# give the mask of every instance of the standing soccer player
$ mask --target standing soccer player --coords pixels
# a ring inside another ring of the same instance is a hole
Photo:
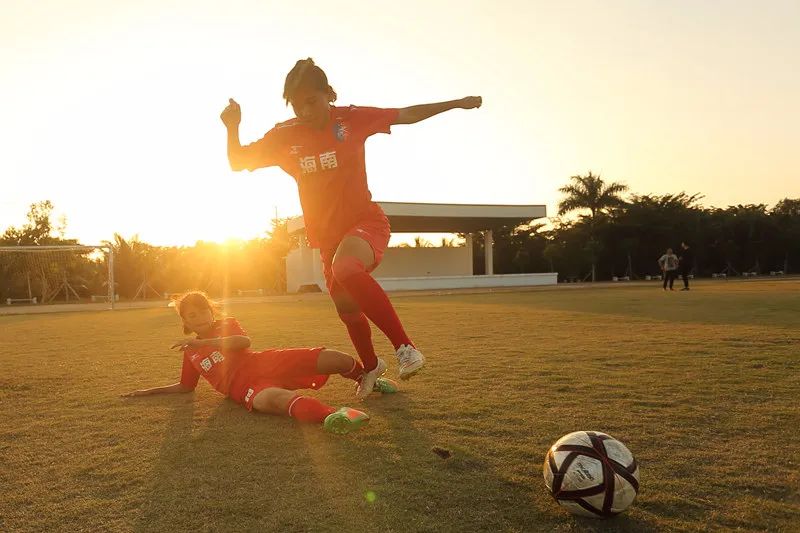
[[[402,108],[334,107],[337,96],[323,70],[310,59],[299,60],[285,79],[283,97],[293,108],[296,118],[276,125],[258,141],[242,147],[239,139],[240,107],[232,98],[220,116],[227,129],[227,153],[231,168],[236,171],[279,166],[296,180],[310,245],[320,249],[326,283],[340,318],[345,325],[365,371],[356,395],[362,399],[371,391],[377,378],[386,371],[386,363],[375,355],[368,318],[388,337],[397,353],[400,379],[408,379],[423,367],[425,359],[406,333],[388,297],[370,273],[379,265],[390,237],[389,222],[382,210],[373,200],[367,184],[364,144],[367,138],[376,133],[389,133],[392,125],[416,123],[451,109],[473,109],[481,106],[481,97],[468,97],[458,100]]]

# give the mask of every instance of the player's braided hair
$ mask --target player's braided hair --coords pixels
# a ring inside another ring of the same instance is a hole
[[[211,310],[214,317],[219,319],[221,310],[219,304],[209,299],[207,295],[201,291],[189,291],[174,298],[175,308],[178,314],[183,318],[183,313],[186,308],[191,306],[202,309],[207,309]],[[190,334],[191,330],[184,325],[183,330],[184,334]]]
[[[295,65],[286,77],[284,86],[283,97],[288,105],[293,94],[298,88],[302,87],[329,92],[329,102],[334,102],[337,98],[337,94],[329,84],[328,79],[324,71],[318,66],[314,62],[312,58],[298,60]]]

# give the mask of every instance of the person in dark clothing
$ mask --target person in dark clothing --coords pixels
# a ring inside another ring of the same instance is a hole
[[[689,280],[688,276],[691,271],[694,264],[694,252],[686,242],[681,242],[681,249],[679,259],[679,270],[685,287],[680,290],[684,291],[689,291]]]

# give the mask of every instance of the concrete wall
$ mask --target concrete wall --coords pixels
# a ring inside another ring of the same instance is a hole
[[[483,275],[463,276],[417,277],[376,278],[384,290],[388,291],[409,290],[430,290],[472,288],[512,287],[521,287],[547,285],[557,285],[557,273],[531,273],[526,274]]]
[[[398,277],[456,276],[472,275],[473,271],[472,266],[471,250],[466,247],[432,247],[430,248],[390,248],[386,250],[382,262],[373,273],[375,278]]]
[[[306,247],[300,247],[289,252],[286,259],[287,292],[291,293],[298,292],[301,287],[305,285],[317,284],[323,291],[325,289],[324,277],[322,273],[322,267],[320,259],[319,250]]]
[[[552,285],[557,284],[557,273],[550,273],[473,276],[472,265],[472,250],[469,245],[464,247],[450,248],[391,248],[386,251],[382,264],[374,271],[374,277],[386,291],[403,290],[431,290],[442,289]],[[304,285],[316,284],[321,290],[326,291],[320,258],[319,250],[303,247],[290,251],[286,259],[287,279],[287,292],[297,292]]]

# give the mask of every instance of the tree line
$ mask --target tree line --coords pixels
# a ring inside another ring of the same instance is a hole
[[[632,279],[659,274],[657,260],[669,246],[676,250],[683,241],[694,249],[696,277],[724,272],[728,275],[800,271],[800,199],[785,198],[771,207],[764,204],[735,205],[722,208],[702,206],[699,194],[632,195],[624,184],[608,183],[592,173],[572,177],[559,191],[563,194],[556,216],[543,223],[535,221],[523,225],[493,228],[495,273],[558,272],[560,281],[599,280],[628,276]],[[165,294],[200,288],[215,296],[234,294],[239,290],[261,289],[269,295],[285,292],[285,257],[298,244],[297,237],[289,236],[285,219],[275,219],[262,238],[223,244],[198,241],[194,246],[152,246],[135,236],[127,239],[118,234],[105,244],[114,250],[115,292],[125,299],[161,297]],[[56,297],[63,279],[80,298],[107,293],[105,260],[102,254],[25,254],[2,252],[0,256],[0,299],[25,297],[29,291],[41,301]],[[53,221],[53,203],[45,201],[31,205],[24,225],[8,227],[0,237],[0,246],[78,245],[78,240],[65,238],[66,220]],[[473,241],[475,274],[483,274],[483,239],[476,235]],[[428,246],[432,244],[418,237],[414,246]],[[453,240],[444,239],[441,245],[452,246]]]
[[[551,219],[548,224],[536,223],[514,227],[493,228],[495,273],[558,271],[560,280],[604,280],[626,276],[636,279],[660,274],[657,260],[669,246],[677,252],[682,241],[693,247],[695,258],[693,270],[696,276],[708,277],[715,273],[738,275],[745,273],[767,274],[780,271],[787,274],[800,271],[800,199],[785,198],[771,207],[764,204],[735,205],[723,208],[702,206],[701,195],[682,193],[664,195],[628,194],[628,187],[618,183],[608,183],[591,172],[584,176],[574,176],[560,191],[563,195],[558,207],[558,216]],[[480,238],[475,243],[474,272],[483,273],[483,245]]]
[[[213,296],[236,294],[238,290],[262,289],[265,294],[285,293],[285,256],[298,243],[288,233],[285,219],[275,219],[263,238],[221,244],[199,241],[194,246],[155,246],[142,241],[136,236],[127,239],[115,233],[112,240],[100,243],[113,249],[115,293],[124,299],[154,298],[191,289],[203,289]],[[29,289],[39,302],[46,302],[61,280],[65,278],[81,298],[108,294],[106,257],[101,253],[85,254],[73,252],[58,252],[24,253],[4,251],[0,253],[0,304],[8,298],[25,298]],[[52,220],[53,204],[47,200],[32,205],[27,215],[27,222],[19,227],[9,227],[0,237],[0,246],[64,246],[81,244],[77,240],[64,238],[64,222],[56,226]],[[56,300],[63,300],[66,295],[60,294]]]

